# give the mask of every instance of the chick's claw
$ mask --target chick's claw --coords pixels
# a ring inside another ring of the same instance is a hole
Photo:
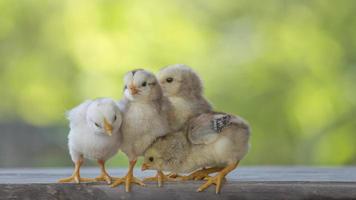
[[[143,182],[150,182],[157,181],[158,180],[157,176],[152,176],[154,177],[148,177],[143,179]]]
[[[210,186],[210,185],[215,184],[216,186],[216,194],[220,193],[220,192],[222,185],[222,181],[223,183],[226,179],[225,178],[226,175],[237,167],[239,163],[239,161],[235,162],[237,163],[233,163],[227,166],[219,172],[216,176],[207,178],[208,179],[206,183],[199,187],[197,191],[200,192],[204,190]]]
[[[60,183],[74,183],[89,182],[94,182],[95,180],[96,179],[88,178],[82,178],[79,176],[71,176],[67,178],[64,178],[57,181]]]
[[[216,194],[220,193],[221,187],[223,182],[227,181],[226,180],[224,176],[225,175],[219,174],[217,176],[213,177],[209,177],[207,178],[207,182],[200,186],[197,191],[199,192],[203,191],[209,187],[209,186],[213,184],[216,185]]]
[[[116,177],[112,177],[107,174],[101,174],[101,175],[95,178],[96,183],[97,182],[101,182],[103,181],[107,183],[107,184],[111,184],[113,180],[114,181],[120,179]]]
[[[141,186],[145,186],[145,185],[142,181],[137,178],[133,176],[127,176],[125,180],[125,190],[126,192],[130,192],[131,188],[131,184],[133,183],[137,184]]]
[[[181,177],[179,174],[175,173],[170,173],[166,175],[170,178],[174,178],[173,179]]]
[[[150,182],[157,181],[159,187],[162,187],[164,181],[177,181],[177,178],[172,178],[164,174],[163,172],[159,171],[158,171],[156,175],[157,176],[151,177],[146,178],[142,181],[146,182]]]
[[[113,182],[113,183],[109,186],[113,188],[118,186],[123,183],[125,183],[125,176],[124,178],[118,179]]]
[[[137,184],[141,186],[145,186],[144,182],[139,179],[135,177],[132,178],[134,179],[130,182]]]
[[[210,168],[204,168],[200,170],[196,171],[191,174],[187,176],[180,176],[179,179],[184,181],[193,180],[206,180],[210,177],[209,174],[217,172],[222,170],[224,168],[218,167],[212,167]]]
[[[203,180],[208,177],[209,177],[209,174],[202,172],[197,171],[199,172],[194,172],[193,174],[186,176],[179,177],[179,179],[183,180],[181,181],[197,180]]]
[[[114,183],[109,186],[113,187],[111,188],[116,187],[122,184],[125,184],[125,190],[126,192],[130,192],[131,188],[131,185],[132,183],[137,184],[141,186],[145,186],[145,184],[139,179],[133,176],[128,175],[122,178],[118,178],[118,179],[114,181]]]

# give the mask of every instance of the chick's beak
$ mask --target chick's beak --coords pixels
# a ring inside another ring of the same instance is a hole
[[[141,169],[143,171],[144,171],[150,168],[150,165],[146,163],[143,163]]]
[[[104,129],[106,133],[110,136],[112,135],[113,128],[111,124],[108,122],[106,118],[104,118]]]
[[[138,93],[139,92],[137,88],[134,84],[131,84],[129,87],[131,94],[134,95]]]

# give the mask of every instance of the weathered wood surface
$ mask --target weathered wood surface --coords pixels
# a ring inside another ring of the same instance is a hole
[[[85,199],[181,199],[202,199],[206,200],[213,199],[356,199],[356,167],[332,168],[287,167],[241,167],[228,176],[228,180],[224,185],[222,189],[222,193],[218,195],[214,194],[215,188],[211,187],[206,191],[199,193],[195,191],[203,181],[175,182],[166,183],[162,188],[158,188],[156,183],[150,183],[145,187],[139,187],[134,185],[131,193],[125,193],[122,186],[115,188],[111,188],[104,184],[57,184],[56,180],[71,175],[72,169],[0,169],[0,199],[74,199],[78,200]],[[82,168],[82,177],[94,177],[100,172],[95,168]],[[138,168],[134,173],[140,177],[145,177],[155,174],[152,171],[143,173]],[[122,176],[126,173],[125,169],[108,170],[115,176]]]

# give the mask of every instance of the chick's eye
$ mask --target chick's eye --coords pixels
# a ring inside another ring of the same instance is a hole
[[[147,84],[147,82],[143,82],[142,85],[144,88]]]
[[[99,128],[100,128],[100,125],[97,123],[95,123],[95,126]]]
[[[117,118],[117,117],[115,114],[114,119],[115,122]]]
[[[149,157],[149,161],[152,162],[154,161],[154,158],[153,157]]]
[[[171,78],[167,78],[166,81],[169,83],[173,82],[173,78],[169,77]]]

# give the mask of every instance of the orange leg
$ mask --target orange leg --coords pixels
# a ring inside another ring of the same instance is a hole
[[[209,174],[221,171],[224,168],[220,167],[213,167],[209,168],[204,168],[200,170],[194,172],[187,176],[183,176],[177,177],[180,179],[184,181],[191,180],[203,180],[209,178]]]
[[[224,180],[226,175],[232,171],[237,167],[239,162],[235,162],[237,163],[231,164],[229,165],[220,171],[217,175],[213,177],[209,177],[206,183],[205,183],[199,187],[197,191],[200,192],[204,190],[210,186],[210,185],[215,184],[216,186],[216,194],[220,193],[222,185],[223,180]]]
[[[133,176],[133,170],[137,160],[132,160],[134,161],[130,161],[129,166],[129,171],[128,171],[126,176],[122,178],[115,181],[111,186],[111,187],[115,187],[121,184],[125,183],[125,190],[126,192],[130,192],[131,188],[131,184],[134,183],[142,186],[146,186],[145,185],[142,181],[137,178]]]
[[[103,160],[99,160],[97,161],[100,167],[101,171],[101,172],[100,176],[96,177],[95,180],[96,181],[104,181],[108,183],[109,184],[111,184],[112,180],[116,180],[119,178],[115,178],[110,176],[109,175],[106,170],[105,165],[105,161]]]
[[[177,179],[176,178],[172,178],[166,175],[161,171],[157,171],[157,172],[156,176],[152,177],[148,177],[143,180],[144,182],[149,181],[156,181],[158,182],[158,186],[161,187],[162,187],[164,181],[177,181]]]
[[[84,161],[83,162],[83,157],[79,157],[81,158],[76,162],[75,163],[75,168],[73,173],[70,177],[66,178],[64,178],[57,181],[60,183],[68,183],[73,182],[77,183],[84,182],[90,182],[94,181],[94,179],[86,178],[81,178],[80,175],[80,171],[81,165],[82,165]]]

